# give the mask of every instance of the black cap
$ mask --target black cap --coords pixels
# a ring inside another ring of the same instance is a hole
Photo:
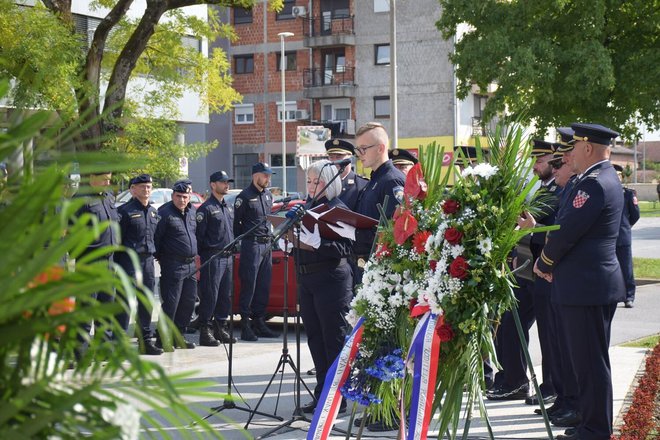
[[[409,151],[404,149],[396,148],[388,152],[389,157],[395,165],[413,165],[418,163],[418,159]]]
[[[551,154],[553,154],[553,145],[552,143],[537,139],[532,140],[533,145],[531,155],[533,157],[539,157]]]
[[[209,179],[209,182],[234,182],[234,179],[230,179],[228,175],[225,171],[218,171],[213,173],[212,173]]]
[[[346,154],[355,155],[355,149],[353,145],[349,142],[341,139],[331,139],[326,141],[324,145],[326,150],[326,153],[331,154]]]
[[[152,179],[150,175],[148,174],[140,174],[140,175],[133,177],[129,182],[129,186],[146,183],[152,183]]]
[[[182,179],[176,182],[175,182],[171,189],[175,192],[184,193],[191,193],[192,191],[192,182],[188,179]]]
[[[614,139],[620,135],[618,132],[598,124],[584,123],[575,123],[570,125],[574,132],[574,139],[578,141],[583,141],[590,142],[602,145],[610,145],[612,139]]]
[[[563,152],[571,151],[574,147],[575,140],[574,137],[574,132],[572,128],[568,127],[560,127],[556,129],[560,137],[560,142],[559,140],[560,147],[556,150]]]
[[[261,163],[261,162],[252,166],[252,174],[259,173],[271,174],[275,174],[270,167],[268,163]]]

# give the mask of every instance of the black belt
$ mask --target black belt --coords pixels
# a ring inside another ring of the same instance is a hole
[[[191,263],[195,261],[195,257],[185,257],[174,255],[170,255],[169,258],[170,258],[177,261],[185,263]]]
[[[259,243],[265,244],[271,242],[271,237],[269,236],[254,236],[252,237],[248,237],[245,239],[250,240]]]
[[[153,256],[153,253],[138,253],[138,257],[141,259],[145,259]]]
[[[317,263],[301,264],[298,269],[299,274],[309,274],[329,269],[333,269],[342,265],[346,263],[347,259],[343,258],[339,260],[321,262]]]

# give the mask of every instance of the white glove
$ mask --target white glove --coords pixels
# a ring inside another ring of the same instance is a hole
[[[334,225],[328,223],[327,226],[342,237],[347,238],[355,242],[355,234],[356,228],[346,223],[342,222],[338,222]]]
[[[316,249],[320,247],[321,242],[321,238],[319,232],[318,224],[315,224],[314,229],[312,232],[306,229],[304,225],[301,227],[299,240],[303,243]]]

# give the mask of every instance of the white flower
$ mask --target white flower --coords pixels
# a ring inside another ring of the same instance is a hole
[[[491,238],[488,237],[480,241],[477,245],[477,247],[482,254],[486,256],[490,254],[490,252],[493,248],[492,242]]]
[[[476,165],[473,170],[473,174],[480,176],[486,180],[496,174],[499,168],[491,165],[487,163],[481,163]]]

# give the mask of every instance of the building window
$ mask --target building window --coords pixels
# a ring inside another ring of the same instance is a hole
[[[259,161],[259,155],[256,153],[250,153],[246,154],[233,154],[233,174],[235,181],[234,188],[246,188],[252,181],[252,166]]]
[[[374,99],[374,118],[390,118],[390,96],[374,96],[373,101]]]
[[[286,117],[286,121],[296,121],[296,111],[298,110],[296,101],[287,101],[285,107]],[[277,102],[277,106],[278,122],[282,122],[282,109],[281,102]]]
[[[286,63],[285,70],[288,71],[296,71],[296,56],[297,56],[295,51],[286,51],[285,54],[285,65]],[[281,70],[281,53],[276,53],[276,70],[279,71]]]
[[[481,95],[475,94],[474,97],[474,117],[481,118],[483,115],[483,111],[485,108],[488,99],[488,95]]]
[[[283,0],[283,7],[281,11],[277,13],[276,14],[276,20],[284,20],[295,19],[292,10],[295,5],[295,0]]]
[[[252,9],[248,9],[239,7],[234,7],[234,24],[244,24],[253,22],[253,18]]]
[[[297,171],[295,153],[286,153],[286,160],[287,192],[296,190],[297,184]],[[270,154],[270,164],[275,173],[271,178],[271,185],[275,188],[282,188],[283,184],[282,157],[282,153],[278,154]],[[276,190],[275,190],[273,195],[280,195],[282,194],[275,194]]]
[[[389,12],[390,8],[389,0],[374,0],[374,11],[375,13],[382,12]]]
[[[375,47],[375,65],[390,65],[390,44],[376,44]]]
[[[234,73],[239,74],[254,73],[254,57],[253,53],[248,55],[234,55]]]
[[[238,104],[234,106],[235,124],[254,124],[254,104]]]

